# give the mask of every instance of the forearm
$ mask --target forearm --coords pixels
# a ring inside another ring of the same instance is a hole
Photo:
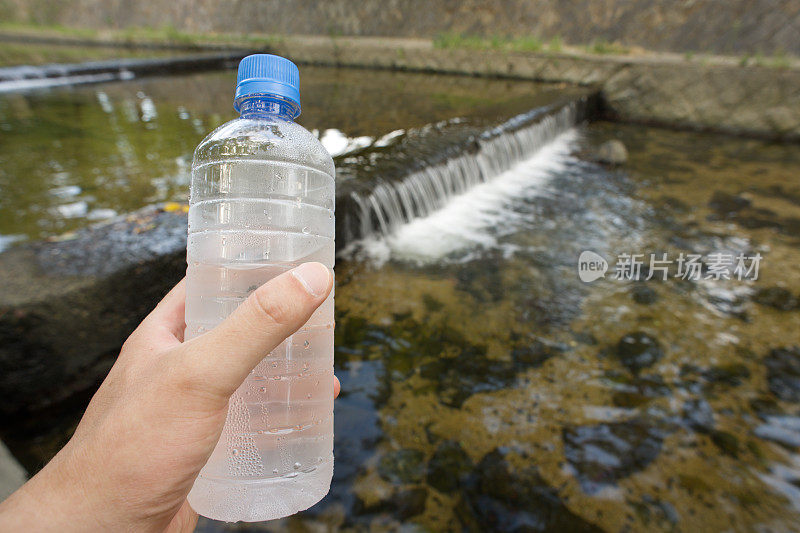
[[[86,498],[80,485],[74,481],[66,470],[63,458],[58,456],[0,505],[0,531],[28,532],[51,531],[65,532],[94,531],[103,529],[93,508],[94,502]]]

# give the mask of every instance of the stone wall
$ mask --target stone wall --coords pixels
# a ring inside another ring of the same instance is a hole
[[[443,31],[488,36],[536,36],[546,41],[559,36],[565,43],[584,44],[598,40],[611,41],[652,50],[681,52],[694,51],[734,55],[757,54],[800,54],[800,3],[796,0],[392,0],[226,0],[66,0],[55,2],[47,0],[0,0],[0,20],[94,28],[123,28],[133,26],[161,27],[167,26],[193,33],[214,32],[368,36],[433,37]]]

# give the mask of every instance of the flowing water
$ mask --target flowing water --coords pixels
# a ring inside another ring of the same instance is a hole
[[[337,263],[335,369],[344,390],[335,405],[335,468],[331,494],[307,512],[270,524],[230,525],[201,521],[199,531],[251,530],[304,531],[312,529],[443,531],[796,531],[800,510],[800,198],[798,146],[606,123],[563,123],[541,138],[519,141],[525,150],[501,161],[489,152],[491,143],[512,145],[535,125],[499,134],[426,169],[415,168],[415,160],[431,161],[430,153],[398,144],[397,174],[376,171],[370,159],[392,140],[438,123],[457,130],[500,124],[548,101],[523,102],[528,84],[323,69],[310,76],[308,121],[339,155],[340,180],[355,185],[383,178],[384,189],[353,188],[372,219],[362,240],[340,253]],[[177,199],[185,192],[184,160],[202,132],[228,117],[218,114],[223,96],[189,89],[228,84],[229,73],[171,79],[160,93],[148,81],[10,98],[2,101],[4,135],[0,232],[37,238],[82,225],[94,209],[126,210],[151,199]],[[714,279],[715,254],[760,258],[758,279]],[[648,257],[702,255],[702,279],[680,278],[673,263],[665,281]],[[625,142],[631,156],[627,164],[613,169],[594,162],[597,145],[612,138]],[[605,278],[584,284],[578,277],[578,256],[592,250],[610,263]],[[31,436],[11,447],[29,449],[27,465],[46,459],[59,439]],[[643,254],[646,264],[634,279],[615,279],[622,254]],[[67,102],[89,121],[66,129]],[[66,217],[57,207],[84,201],[83,217]],[[186,94],[194,99],[184,119],[175,104]],[[51,192],[54,187],[80,187],[68,200]],[[158,118],[144,122],[146,97],[151,99]],[[96,135],[97,124],[108,125],[114,135]],[[368,88],[355,95],[348,78]],[[23,158],[25,150],[46,155]]]

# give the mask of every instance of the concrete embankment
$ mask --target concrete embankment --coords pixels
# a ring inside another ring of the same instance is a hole
[[[387,68],[521,79],[598,86],[604,100],[606,115],[611,119],[672,127],[705,130],[786,140],[800,140],[800,69],[741,65],[721,58],[705,63],[669,56],[614,56],[583,54],[507,52],[459,49],[437,49],[427,40],[358,38],[288,37],[272,47],[275,51],[303,63],[371,68]]]
[[[258,39],[254,37],[216,36],[207,40],[198,38],[180,45],[191,49],[256,48],[287,56],[301,64],[408,70],[565,83],[596,86],[601,90],[606,118],[676,128],[704,130],[788,141],[800,141],[800,67],[795,60],[769,66],[733,57],[701,56],[694,58],[669,53],[612,55],[583,52],[573,48],[560,52],[533,52],[439,48],[430,39],[354,37],[289,36]],[[0,39],[33,42],[38,38],[65,44],[105,44],[125,46],[176,46],[175,42],[147,38],[132,39],[112,32],[92,37],[74,37],[32,32],[0,32]]]

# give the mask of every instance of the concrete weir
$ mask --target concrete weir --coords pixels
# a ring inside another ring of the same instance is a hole
[[[12,416],[47,408],[93,388],[112,365],[123,341],[154,305],[184,275],[187,219],[184,205],[154,205],[56,240],[17,245],[0,254],[0,286],[5,287],[0,297],[0,394],[6,399],[0,406],[3,416]],[[381,152],[377,165],[366,176],[354,169],[345,170],[337,187],[337,249],[366,236],[390,231],[393,226],[438,208],[446,199],[496,175],[539,148],[553,136],[592,116],[596,100],[592,91],[587,90],[552,103],[478,129],[457,125],[450,129],[445,125],[408,133],[391,145],[374,149]],[[398,156],[416,146],[425,146],[429,152],[414,158],[414,164],[398,165]]]
[[[55,64],[35,66],[26,65],[0,68],[0,92],[21,91],[61,85],[70,85],[125,80],[150,75],[166,74],[228,68],[232,68],[248,53],[235,51],[207,54],[190,54],[160,58],[128,58],[67,64]]]

